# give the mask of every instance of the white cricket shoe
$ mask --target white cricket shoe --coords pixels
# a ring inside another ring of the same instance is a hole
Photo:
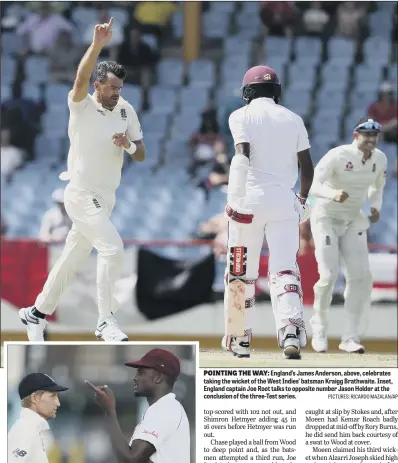
[[[120,330],[118,325],[114,316],[109,316],[104,319],[98,323],[97,328],[95,332],[96,337],[105,341],[128,341],[128,336]]]
[[[328,350],[328,340],[324,330],[322,329],[316,329],[312,327],[313,330],[312,339],[311,343],[314,350],[315,351],[319,353],[326,353]]]
[[[19,316],[22,322],[26,327],[27,334],[29,341],[44,341],[44,331],[46,327],[48,322],[44,319],[37,317],[32,314],[33,306],[26,308],[21,308],[19,311]]]
[[[235,356],[239,358],[250,358],[250,340],[249,336],[235,337],[224,336],[221,343],[223,350],[230,352]]]
[[[365,353],[365,349],[363,345],[360,344],[358,339],[350,338],[350,339],[343,341],[339,344],[339,349],[349,353],[356,353],[361,354]]]

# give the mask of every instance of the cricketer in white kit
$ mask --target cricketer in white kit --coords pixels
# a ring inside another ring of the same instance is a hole
[[[19,384],[18,390],[21,401],[21,410],[19,418],[13,425],[9,431],[7,440],[8,446],[8,463],[16,462],[27,463],[49,463],[47,453],[53,443],[53,437],[47,420],[55,418],[57,413],[57,409],[61,406],[58,395],[59,392],[68,390],[68,388],[57,384],[52,378],[45,374],[41,373],[31,373],[24,377]]]
[[[364,353],[365,349],[360,342],[360,327],[363,316],[369,306],[372,287],[372,278],[369,266],[367,238],[367,230],[370,224],[378,221],[382,205],[382,196],[386,177],[387,159],[385,154],[376,148],[377,138],[382,126],[371,118],[362,118],[354,130],[354,140],[352,144],[339,146],[329,151],[320,161],[316,167],[313,185],[310,193],[318,198],[313,208],[311,219],[311,226],[315,247],[315,253],[320,277],[314,287],[314,314],[310,320],[313,335],[312,346],[316,352],[327,352],[328,348],[327,332],[328,326],[328,315],[333,293],[333,288],[338,276],[340,260],[346,281],[344,309],[345,313],[340,349],[347,352]],[[367,218],[362,209],[369,198],[371,215]]]
[[[95,399],[98,406],[104,411],[113,448],[119,462],[132,463],[190,463],[190,427],[187,415],[184,408],[172,391],[174,383],[180,374],[180,361],[174,354],[163,349],[156,348],[149,351],[138,361],[125,363],[126,366],[136,368],[137,372],[134,378],[134,391],[136,397],[146,397],[149,406],[136,427],[129,443],[125,439],[117,418],[115,403],[115,398],[112,391],[106,386],[95,386],[86,380],[87,385],[95,392]]]
[[[137,161],[143,161],[145,157],[145,148],[142,138],[142,132],[136,112],[131,105],[120,96],[126,74],[123,66],[113,62],[101,62],[95,65],[102,48],[111,40],[113,17],[109,23],[95,26],[93,42],[82,59],[78,69],[73,88],[68,97],[68,104],[70,112],[69,128],[70,148],[68,159],[68,171],[61,174],[60,178],[70,181],[65,190],[65,208],[73,223],[62,254],[53,267],[43,288],[32,307],[20,309],[19,314],[22,322],[26,325],[29,341],[42,341],[47,322],[45,316],[54,312],[65,287],[74,275],[77,269],[89,255],[94,247],[98,251],[97,270],[97,293],[99,317],[95,333],[97,337],[106,341],[128,341],[127,336],[118,327],[114,314],[118,308],[118,302],[114,296],[115,290],[114,285],[122,264],[123,252],[123,242],[115,227],[109,219],[115,204],[115,192],[120,183],[124,149]],[[94,70],[94,95],[88,94],[91,75]]]
[[[279,104],[281,86],[274,70],[266,66],[256,66],[247,71],[243,79],[243,98],[247,105],[233,112],[228,120],[235,145],[235,154],[231,163],[226,212],[229,218],[228,259],[230,263],[234,247],[243,246],[247,249],[246,267],[243,335],[231,335],[228,325],[234,309],[230,299],[235,296],[229,294],[231,266],[227,266],[225,297],[225,335],[222,342],[222,347],[239,357],[249,357],[253,325],[255,282],[258,276],[259,261],[265,233],[269,249],[269,281],[272,306],[275,320],[278,344],[283,350],[284,358],[297,359],[301,358],[300,347],[306,346],[306,338],[299,268],[296,259],[299,248],[299,224],[307,215],[306,199],[312,183],[314,169],[309,150],[310,146],[307,132],[301,117]],[[300,194],[296,195],[292,190],[298,178],[298,163],[301,171]],[[235,264],[240,265],[242,256],[239,251],[238,260]]]

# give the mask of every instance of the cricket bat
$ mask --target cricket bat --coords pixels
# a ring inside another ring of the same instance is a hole
[[[228,284],[227,288],[228,294],[228,310],[227,331],[227,335],[235,337],[245,335],[245,313],[246,315],[245,302],[246,272],[247,256],[247,247],[240,245],[229,247],[229,263]],[[239,229],[236,243],[242,243],[241,231]]]

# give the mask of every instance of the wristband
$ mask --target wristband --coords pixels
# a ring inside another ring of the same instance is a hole
[[[136,152],[137,148],[136,144],[134,142],[130,141],[130,147],[126,149],[127,148],[124,148],[125,150],[128,154],[132,155]]]

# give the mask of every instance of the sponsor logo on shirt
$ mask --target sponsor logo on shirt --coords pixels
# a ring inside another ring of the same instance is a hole
[[[376,172],[376,165],[377,164],[373,163],[372,171],[373,173]]]
[[[126,120],[127,118],[127,114],[125,109],[123,108],[121,108],[120,111],[121,116],[122,120]]]
[[[350,161],[346,164],[345,169],[346,171],[350,171],[353,170],[353,165],[351,161]]]
[[[21,458],[26,456],[27,454],[28,453],[24,450],[18,448],[12,451],[13,455],[15,455],[18,459],[18,457],[22,457]]]
[[[150,431],[144,430],[143,433],[145,434],[149,434],[157,438],[158,438],[158,433],[157,433],[154,431]]]
[[[105,112],[99,109],[97,109],[97,113],[98,112],[101,114],[105,116]]]

